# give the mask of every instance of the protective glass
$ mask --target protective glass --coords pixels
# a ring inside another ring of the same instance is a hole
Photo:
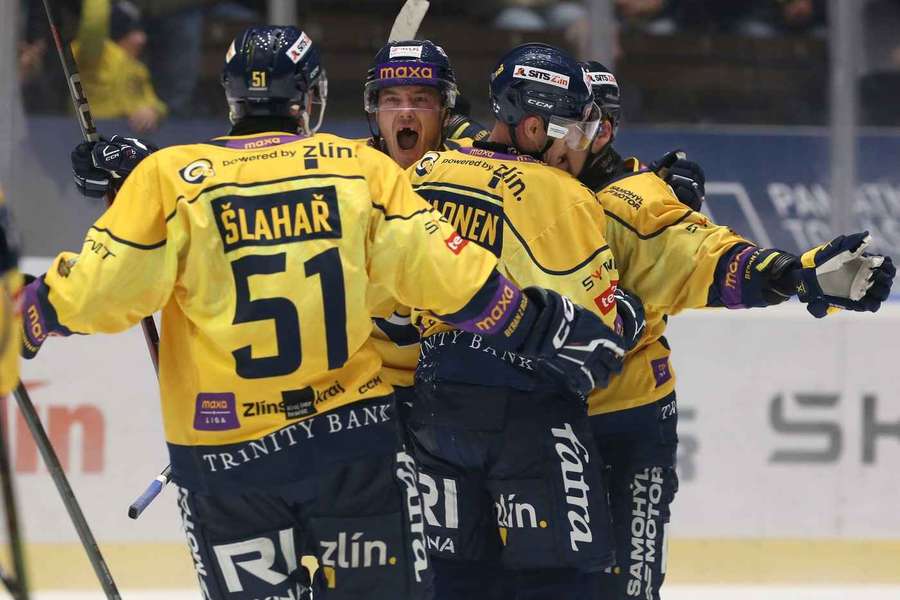
[[[595,102],[585,110],[585,116],[579,120],[554,116],[550,117],[547,126],[547,135],[556,139],[563,139],[569,148],[575,150],[585,150],[591,145],[598,132],[602,115],[601,109]]]

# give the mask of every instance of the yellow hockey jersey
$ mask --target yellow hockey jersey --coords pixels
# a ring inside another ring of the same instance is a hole
[[[15,234],[7,229],[12,225],[5,214],[7,210],[2,189],[0,189],[0,227],[5,243],[0,250],[4,255],[0,257],[0,263],[3,267],[0,277],[0,396],[5,396],[15,388],[19,379],[19,355],[22,333],[19,299],[22,282],[22,276],[14,265],[17,261],[16,248],[10,242]]]
[[[411,311],[409,307],[398,305],[386,307],[380,312],[386,313],[373,320],[375,325],[372,334],[372,343],[382,360],[383,364],[382,377],[394,387],[411,387],[414,382],[414,375],[419,356],[419,335],[417,329],[411,323]],[[446,139],[443,150],[448,151],[463,147],[471,147],[473,140],[469,138]]]
[[[613,282],[619,279],[611,251],[604,238],[606,221],[602,207],[597,203],[591,191],[566,172],[546,165],[529,157],[505,154],[482,143],[445,152],[429,152],[417,163],[407,170],[414,187],[464,238],[488,249],[500,258],[498,270],[520,286],[536,285],[549,288],[569,297],[575,302],[594,311],[609,327],[614,327],[617,315]],[[449,327],[426,317],[418,319],[424,337]],[[587,291],[580,283],[592,274],[597,274],[597,286]]]
[[[634,293],[642,300],[646,313],[646,331],[637,345],[626,357],[622,373],[612,379],[608,387],[595,390],[589,397],[589,414],[602,414],[640,406],[659,400],[674,390],[675,378],[669,359],[670,351],[664,336],[667,315],[674,315],[684,309],[706,307],[719,262],[735,245],[750,243],[726,227],[714,225],[704,214],[693,211],[678,201],[666,183],[652,172],[637,170],[639,163],[632,158],[635,171],[611,182],[596,195],[606,214],[606,239],[613,251],[619,274],[617,285]],[[604,288],[607,283],[599,281],[591,274],[580,282],[588,293]]]
[[[60,254],[46,276],[47,296],[60,327],[84,333],[121,331],[161,308],[160,383],[165,434],[171,448],[221,445],[260,438],[301,419],[355,402],[389,394],[392,388],[380,377],[381,362],[370,341],[371,317],[376,308],[401,302],[451,314],[463,307],[488,278],[497,259],[474,244],[457,248],[457,234],[411,189],[407,175],[385,155],[362,144],[324,133],[304,138],[282,132],[218,138],[207,143],[166,148],[145,159],[126,180],[113,206],[90,228],[80,255]]]

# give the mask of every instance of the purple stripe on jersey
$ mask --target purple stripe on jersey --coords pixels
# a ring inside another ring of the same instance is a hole
[[[749,258],[757,248],[753,246],[748,246],[731,258],[727,266],[724,281],[720,283],[720,298],[723,304],[728,308],[736,309],[745,307],[742,302],[743,298],[743,274],[747,262]]]
[[[510,160],[522,162],[527,162],[539,163],[541,162],[530,156],[509,154],[475,147],[462,147],[457,149],[457,151],[465,154],[487,158],[501,160]]]
[[[453,323],[459,328],[470,332],[488,335],[496,334],[509,323],[522,304],[522,293],[520,289],[503,276],[498,274],[496,292],[491,300],[480,314],[468,321]]]
[[[194,429],[205,431],[218,431],[236,429],[240,427],[236,412],[236,401],[234,393],[198,393],[196,400],[194,423]]]
[[[228,148],[247,150],[260,149],[272,146],[298,141],[307,137],[285,133],[280,134],[270,134],[248,138],[233,139],[227,138],[218,138],[213,141]]]

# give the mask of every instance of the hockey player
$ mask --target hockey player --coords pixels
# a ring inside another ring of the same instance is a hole
[[[455,75],[448,57],[442,48],[430,41],[409,40],[387,43],[375,56],[373,65],[367,72],[364,90],[364,105],[372,137],[369,143],[390,156],[403,168],[407,168],[419,159],[426,151],[441,148],[444,142],[444,131],[449,122],[458,94]]]
[[[501,565],[518,573],[521,598],[585,598],[590,592],[591,575],[611,565],[613,559],[605,492],[600,470],[589,468],[600,461],[589,437],[582,400],[530,370],[528,362],[493,347],[478,336],[448,330],[425,315],[417,320],[423,333],[416,383],[417,397],[409,416],[409,429],[419,469],[425,507],[427,541],[435,559],[437,598],[494,597],[494,571]],[[491,80],[491,102],[497,121],[487,141],[448,152],[428,152],[409,171],[415,187],[457,230],[467,244],[480,244],[500,257],[500,269],[516,282],[545,284],[564,293],[571,292],[612,326],[618,312],[627,346],[639,334],[641,319],[632,297],[615,294],[615,261],[602,240],[605,216],[589,191],[566,173],[545,164],[566,164],[574,150],[589,146],[600,120],[582,67],[566,53],[544,44],[529,44],[513,49],[499,62]],[[587,294],[579,282],[594,273],[604,294]]]
[[[776,249],[762,248],[693,210],[702,203],[702,182],[695,167],[676,162],[671,154],[650,168],[678,166],[668,173],[669,187],[634,158],[622,159],[612,147],[619,121],[619,90],[614,76],[601,63],[588,63],[595,99],[604,114],[601,129],[591,148],[579,178],[595,192],[607,215],[606,237],[614,253],[620,277],[617,283],[637,293],[646,305],[647,332],[626,359],[624,371],[607,386],[590,394],[589,409],[595,440],[608,467],[618,564],[597,581],[597,599],[624,600],[636,597],[658,599],[665,576],[665,544],[671,504],[678,487],[675,465],[677,442],[677,406],[669,345],[664,336],[667,317],[688,308],[715,306],[733,309],[768,306],[797,295],[816,318],[836,307],[873,313],[888,296],[895,273],[891,258],[863,254],[870,238],[865,234],[841,236],[798,257]],[[589,294],[605,290],[591,275],[581,282]]]
[[[386,298],[431,309],[463,330],[485,333],[492,344],[533,359],[540,370],[564,378],[582,392],[617,368],[621,351],[608,345],[608,328],[602,321],[554,292],[533,288],[524,292],[495,270],[496,257],[474,245],[468,245],[413,192],[404,173],[384,155],[364,145],[325,134],[308,136],[311,84],[304,62],[317,51],[308,36],[292,26],[247,29],[227,50],[223,81],[233,124],[230,134],[205,143],[167,148],[147,156],[125,180],[112,207],[90,228],[81,254],[63,253],[24,292],[27,321],[22,354],[33,358],[48,335],[122,331],[156,310],[163,310],[159,373],[164,427],[186,532],[204,598],[310,597],[310,581],[297,556],[315,553],[321,566],[314,585],[316,598],[429,598],[430,574],[422,535],[423,513],[411,458],[397,451],[397,433],[391,418],[391,387],[381,379],[379,359],[369,343],[370,307]]]

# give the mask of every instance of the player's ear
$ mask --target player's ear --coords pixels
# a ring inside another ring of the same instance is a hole
[[[611,141],[613,132],[612,125],[608,119],[603,119],[600,125],[600,129],[592,144],[591,151],[594,154],[598,153]]]
[[[533,115],[529,115],[520,121],[516,128],[517,138],[522,142],[526,142],[528,151],[541,148],[544,144],[546,135],[543,121],[540,117]]]

